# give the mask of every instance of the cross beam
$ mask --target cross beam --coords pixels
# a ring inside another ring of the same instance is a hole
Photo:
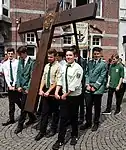
[[[55,27],[72,23],[74,28],[74,32],[76,41],[76,45],[78,45],[77,36],[76,26],[76,22],[85,21],[85,20],[94,19],[96,15],[96,11],[97,7],[96,3],[93,3],[75,8],[68,10],[60,12],[59,11],[59,3],[57,3],[57,7],[55,9],[55,13],[45,15],[45,16],[40,18],[22,23],[21,24],[19,29],[19,33],[35,32],[38,30],[44,29],[43,30],[41,36],[40,42],[37,55],[35,64],[34,69],[32,75],[31,83],[30,88],[28,94],[27,100],[25,106],[25,110],[31,112],[33,112],[39,88],[43,70],[44,66],[44,64],[47,52],[51,45]]]
[[[79,22],[87,20],[94,19],[96,15],[97,4],[95,3],[89,3],[91,4],[84,5],[74,8],[72,8],[72,9],[59,12],[57,12],[57,15],[55,23],[54,22],[53,26],[55,26],[55,27],[64,25],[69,24],[75,22]],[[41,30],[43,29],[43,25],[44,17],[39,17],[39,18],[28,21],[21,23],[20,27],[19,28],[18,33],[21,34],[29,32],[35,32],[37,30]]]

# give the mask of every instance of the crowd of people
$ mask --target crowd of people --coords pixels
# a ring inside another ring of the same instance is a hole
[[[102,48],[98,47],[93,47],[93,58],[90,60],[83,59],[79,54],[75,45],[65,51],[65,57],[59,53],[54,49],[49,49],[47,54],[48,62],[45,66],[41,81],[37,99],[36,100],[35,110],[33,113],[24,111],[24,108],[30,84],[35,61],[30,58],[27,54],[27,46],[20,46],[17,51],[18,59],[15,58],[15,51],[12,47],[7,49],[7,53],[8,59],[2,63],[2,71],[4,75],[6,83],[8,87],[9,111],[9,118],[6,122],[1,125],[6,126],[15,123],[15,119],[14,115],[15,111],[15,105],[16,103],[21,111],[17,127],[14,132],[16,134],[20,133],[23,129],[24,125],[28,126],[40,120],[36,126],[36,129],[39,130],[38,134],[36,135],[35,140],[38,141],[46,136],[48,138],[54,136],[58,131],[58,139],[52,147],[53,150],[57,150],[64,144],[67,127],[70,126],[72,128],[70,145],[76,145],[78,140],[78,129],[83,130],[91,128],[92,132],[96,132],[100,124],[99,120],[101,112],[101,107],[102,97],[106,90],[108,91],[108,96],[106,109],[102,114],[110,114],[111,112],[113,94],[115,93],[116,99],[116,105],[115,116],[121,112],[121,105],[123,97],[125,92],[126,84],[126,67],[122,63],[119,58],[118,54],[113,54],[110,59],[108,63],[102,59]],[[92,108],[94,105],[94,116],[92,120]],[[51,119],[51,124],[49,129],[47,131],[48,123]],[[25,121],[27,114],[29,119],[26,123]],[[80,128],[77,126],[80,125]],[[39,115],[39,119],[37,119]]]

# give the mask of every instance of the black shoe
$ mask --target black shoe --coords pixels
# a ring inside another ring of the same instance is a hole
[[[36,119],[32,120],[30,120],[24,124],[27,126],[31,126],[30,125],[36,122]]]
[[[75,137],[72,137],[70,144],[71,145],[76,145],[78,140],[78,138],[74,136]]]
[[[120,110],[116,110],[114,113],[114,115],[120,114],[122,112]]]
[[[44,134],[40,132],[39,132],[35,138],[36,141],[38,141],[43,138],[45,134]]]
[[[78,123],[79,125],[83,124],[84,121],[83,120],[79,120]]]
[[[92,124],[86,123],[85,124],[80,126],[80,130],[83,130],[91,128]]]
[[[12,124],[16,123],[15,122],[14,120],[8,120],[7,122],[3,123],[2,122],[2,126],[6,126]]]
[[[49,138],[55,135],[56,133],[57,132],[52,130],[45,136],[48,138]]]
[[[55,144],[53,144],[52,149],[54,150],[58,150],[63,144],[64,143],[60,142],[57,140]]]
[[[111,114],[111,111],[109,110],[105,110],[105,111],[101,113],[103,114]]]
[[[99,124],[94,124],[91,130],[93,131],[91,132],[97,131],[97,130],[99,126]]]
[[[21,131],[22,133],[23,127],[19,126],[21,127],[18,126],[14,132],[16,134],[20,133]]]

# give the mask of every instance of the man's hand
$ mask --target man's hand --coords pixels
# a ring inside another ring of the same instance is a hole
[[[22,92],[22,88],[20,86],[18,89],[18,92]]]
[[[39,94],[40,96],[44,96],[44,94],[43,90],[39,90]]]
[[[106,88],[109,88],[109,83],[107,83]]]
[[[116,91],[119,91],[120,90],[120,86],[117,86],[116,89]]]
[[[56,99],[60,99],[60,97],[58,93],[55,93],[55,97]]]
[[[47,97],[49,96],[49,92],[48,91],[44,93],[44,96]]]
[[[25,93],[28,94],[28,90],[25,90]]]
[[[94,92],[95,92],[96,89],[93,87],[91,87],[91,91]]]
[[[62,100],[66,100],[67,94],[68,93],[64,93],[61,97]]]
[[[9,90],[13,91],[13,87],[11,86],[10,85]]]
[[[86,85],[86,89],[89,91],[91,91],[91,87],[88,83],[88,85]]]

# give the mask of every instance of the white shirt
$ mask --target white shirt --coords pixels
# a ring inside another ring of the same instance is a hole
[[[67,75],[68,85],[68,91],[72,91],[71,92],[69,95],[70,96],[77,96],[81,94],[82,92],[82,82],[81,84],[83,75],[83,70],[82,68],[78,63],[74,62],[71,64],[71,67],[68,67]],[[62,86],[63,90],[63,93],[66,93],[66,84],[65,77],[67,64],[63,66],[62,71],[62,77],[60,81],[61,82],[57,82],[58,84],[58,85]]]
[[[28,55],[24,60],[24,68],[27,63],[29,58],[29,57]]]
[[[0,73],[3,73],[3,65],[4,64],[0,63]]]
[[[59,77],[59,75],[62,75],[58,73],[60,73],[60,64],[56,61],[52,64],[51,68],[50,77],[50,85],[54,84],[55,82],[56,84]],[[47,88],[47,83],[48,73],[50,65],[50,63],[49,63],[45,65],[44,71],[42,79],[42,84],[43,82],[43,80]]]
[[[10,59],[9,59],[3,63],[3,71],[5,78],[5,79],[6,82],[9,88],[11,85],[10,83],[12,82],[10,76]],[[17,74],[18,64],[18,60],[16,59],[12,59],[12,71],[14,80],[12,86],[15,86],[17,79]]]
[[[124,65],[124,76],[123,83],[126,83],[126,67]]]

